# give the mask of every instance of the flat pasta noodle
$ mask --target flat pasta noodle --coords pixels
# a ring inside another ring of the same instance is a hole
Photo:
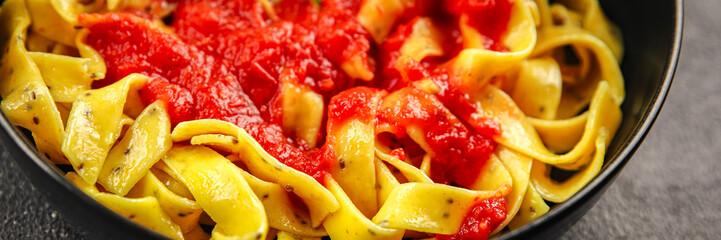
[[[189,139],[196,135],[215,133],[233,136],[241,143],[239,151],[242,160],[251,171],[251,173],[266,181],[273,182],[285,187],[287,190],[292,191],[304,200],[311,212],[312,224],[316,228],[327,215],[337,210],[340,207],[334,197],[321,185],[311,177],[287,166],[283,164],[271,156],[250,136],[242,129],[230,123],[217,120],[196,120],[178,124],[171,135],[174,141],[184,141]]]
[[[412,2],[415,0],[367,0],[369,1],[364,1],[357,15],[358,22],[366,28],[377,44],[384,42],[393,29],[393,25],[398,18],[400,18],[404,11],[406,2]]]
[[[87,182],[92,184],[96,182],[109,151],[119,136],[122,129],[123,113],[123,107],[128,92],[138,88],[145,84],[147,77],[139,74],[132,74],[113,84],[103,88],[86,91],[77,98],[73,104],[65,131],[66,136],[62,145],[62,150],[80,176]]]
[[[82,93],[91,88],[92,79],[88,67],[90,64],[90,59],[71,57],[62,55],[36,52],[29,52],[30,56],[38,67],[47,87],[56,102],[67,103],[71,103]]]
[[[606,82],[601,82],[589,108],[589,118],[584,128],[583,136],[571,151],[561,156],[551,152],[545,147],[532,126],[521,111],[515,105],[508,95],[493,86],[488,86],[483,92],[473,97],[480,102],[485,112],[499,121],[503,130],[502,134],[495,138],[497,142],[542,162],[559,166],[565,165],[566,169],[573,170],[586,163],[577,161],[585,153],[592,149],[593,142],[599,133],[599,129],[605,128],[614,134],[621,121],[621,112],[620,107],[616,105]]]
[[[162,209],[174,223],[178,225],[185,236],[199,227],[198,220],[203,210],[199,204],[193,200],[177,195],[165,186],[152,172],[148,171],[143,178],[138,181],[128,193],[125,197],[133,198],[153,197],[157,199],[158,203]]]
[[[323,223],[330,237],[334,239],[350,239],[387,240],[402,240],[404,233],[404,228],[387,228],[376,223],[367,218],[355,207],[353,203],[343,191],[337,182],[332,179],[328,181],[328,188],[334,195],[340,204],[340,209],[327,217]]]
[[[291,201],[290,194],[285,188],[277,184],[268,182],[261,180],[247,172],[241,171],[244,177],[257,197],[261,200],[267,215],[269,226],[291,235],[311,237],[320,237],[328,235],[322,227],[312,227],[310,223],[310,216],[307,210],[297,208]]]
[[[463,219],[468,211],[476,201],[493,197],[501,197],[507,195],[511,191],[511,187],[506,185],[494,191],[474,191],[441,184],[429,183],[405,183],[394,188],[385,203],[374,217],[372,221],[380,226],[395,229],[404,229],[437,234],[453,234],[457,233]]]
[[[540,28],[552,25],[553,23],[549,9],[550,8],[548,0],[531,0],[526,2],[534,18],[535,23],[537,28]]]
[[[331,173],[336,182],[340,185],[356,207],[367,217],[371,217],[378,209],[376,192],[375,169],[374,126],[370,124],[366,124],[359,120],[350,120],[328,134],[336,139],[333,145],[338,164],[334,164],[331,168]]]
[[[370,218],[378,211],[376,187],[375,156],[375,125],[371,119],[375,119],[381,99],[385,95],[383,91],[364,92],[365,89],[358,89],[347,92],[353,94],[350,99],[367,100],[366,105],[351,109],[355,112],[365,112],[346,119],[339,120],[329,116],[328,123],[326,146],[332,149],[333,155],[330,171],[333,178],[351,200],[357,209],[363,213],[366,217]],[[334,107],[338,105],[333,99],[331,103]]]
[[[530,174],[533,161],[531,158],[517,153],[505,147],[500,147],[495,151],[498,158],[509,172],[512,178],[513,183],[511,192],[510,192],[505,196],[508,211],[506,219],[495,229],[493,233],[497,233],[501,231],[515,219],[515,217],[521,209],[526,198],[526,192],[528,191],[529,185]]]
[[[582,114],[569,119],[557,120],[549,120],[533,118],[527,118],[530,123],[534,127],[543,143],[550,151],[558,153],[567,152],[573,149],[576,144],[580,141],[584,134],[584,129],[588,120],[589,112],[585,112]]]
[[[156,198],[151,196],[140,198],[127,198],[112,194],[101,192],[93,185],[88,184],[80,176],[73,172],[69,172],[66,176],[66,178],[85,193],[100,203],[117,213],[124,216],[137,223],[172,239],[183,239],[183,235],[179,226],[173,222],[168,215],[164,213]]]
[[[557,2],[562,4],[570,9],[574,10],[582,15],[582,24],[583,28],[590,31],[605,43],[613,53],[617,61],[621,61],[623,55],[624,49],[622,42],[622,38],[620,29],[612,23],[611,23],[603,12],[598,2],[594,0],[584,0],[576,1],[562,0]]]
[[[26,47],[28,51],[33,52],[40,52],[73,57],[78,57],[78,51],[74,47],[63,44],[44,37],[38,34],[31,30],[28,33],[26,41]]]
[[[194,198],[190,192],[184,184],[169,174],[168,174],[171,170],[167,168],[163,168],[164,164],[160,161],[150,169],[150,172],[160,180],[166,188],[175,194],[181,197],[193,200]]]
[[[49,2],[57,14],[62,17],[63,21],[70,24],[74,26],[78,25],[78,14],[84,12],[93,12],[100,9],[100,7],[107,1],[94,1],[87,5],[81,3],[76,1],[68,0],[49,0]]]
[[[74,24],[65,20],[56,10],[50,0],[26,0],[27,6],[33,23],[32,28],[34,32],[54,41],[70,46],[75,46],[75,35],[77,34],[78,30],[74,28]]]
[[[81,29],[76,36],[75,41],[78,52],[80,56],[84,58],[89,60],[87,66],[87,70],[90,74],[90,78],[94,80],[104,79],[107,69],[104,59],[102,57],[96,50],[89,46],[84,42],[90,32],[86,29]]]
[[[479,190],[490,191],[506,186],[513,187],[514,182],[511,174],[509,171],[500,160],[496,154],[490,156],[490,157],[484,165],[480,170],[479,176],[476,180],[472,185],[468,186],[469,189],[474,190]]]
[[[277,239],[280,240],[319,240],[322,238],[316,237],[309,237],[300,235],[296,235],[286,232],[279,232],[277,236]]]
[[[412,32],[404,42],[400,49],[401,56],[410,56],[414,61],[420,62],[427,57],[433,57],[442,56],[444,52],[442,44],[443,42],[441,30],[436,26],[430,18],[423,17],[418,19],[412,26]]]
[[[324,101],[322,96],[306,86],[287,82],[282,83],[283,101],[283,113],[282,126],[285,132],[291,133],[304,141],[311,148],[316,146],[322,125],[324,111],[323,104]]]
[[[468,21],[468,16],[461,17],[461,31],[463,35],[464,44],[467,48],[463,50],[452,60],[451,65],[452,70],[459,76],[463,76],[464,84],[472,90],[484,86],[494,77],[507,70],[512,66],[530,55],[536,46],[537,36],[537,32],[534,21],[529,9],[519,4],[514,4],[507,33],[502,41],[509,48],[509,52],[499,52],[483,49],[483,38],[478,31],[464,23]]]
[[[172,146],[172,141],[170,135],[170,119],[163,103],[156,101],[144,110],[125,134],[125,135],[115,146],[111,148],[100,171],[98,182],[107,190],[122,196],[128,193],[133,186],[142,178],[146,175],[150,168],[166,154]]]
[[[548,165],[540,162],[535,162],[531,171],[531,182],[538,193],[545,199],[552,202],[559,203],[568,199],[583,188],[589,182],[598,174],[602,168],[606,149],[608,130],[602,128],[595,142],[595,150],[582,157],[590,160],[589,164],[562,183],[558,183],[550,177],[550,169]]]
[[[27,33],[26,46],[27,50],[31,52],[42,52],[51,53],[55,47],[58,43],[32,31]]]
[[[377,186],[376,186],[378,201],[378,206],[383,206],[388,197],[395,188],[400,185],[399,181],[395,178],[393,174],[384,163],[377,159],[375,160],[376,174],[376,178]]]
[[[12,123],[31,131],[38,150],[41,154],[56,163],[63,164],[69,162],[60,149],[61,144],[64,138],[64,125],[59,112],[56,107],[52,96],[43,81],[41,72],[26,50],[24,41],[27,35],[27,29],[30,24],[30,18],[24,0],[13,0],[5,2],[0,20],[2,25],[0,45],[2,47],[3,55],[0,65],[0,76],[3,80],[0,84],[0,94],[2,98],[0,106],[5,114]]]
[[[609,48],[600,40],[588,32],[582,29],[565,27],[550,27],[539,31],[538,36],[539,41],[531,57],[548,55],[550,51],[563,46],[570,45],[591,51],[596,56],[596,64],[594,64],[591,71],[583,82],[564,88],[564,93],[560,103],[557,118],[562,119],[574,116],[586,106],[588,105],[596,90],[596,88],[601,81],[606,81],[609,85],[612,96],[616,104],[620,105],[625,96],[624,84],[622,75],[618,63]]]
[[[189,240],[207,240],[211,239],[211,236],[202,229],[202,227],[198,226],[188,232],[184,234],[184,239]]]
[[[521,204],[517,213],[507,226],[512,230],[520,228],[532,221],[538,218],[548,212],[550,208],[545,202],[543,198],[537,192],[533,187],[533,185],[529,184],[526,191]]]
[[[143,0],[113,0],[93,1],[88,3],[70,0],[43,0],[44,2],[48,2],[52,7],[56,14],[63,19],[57,19],[57,17],[53,16],[54,19],[69,25],[74,26],[78,26],[78,15],[81,13],[86,13],[110,11],[117,11],[129,9],[144,9],[151,6],[151,1]],[[166,4],[167,5],[175,5],[171,3]]]
[[[226,152],[240,152],[242,148],[240,143],[237,138],[232,136],[220,134],[203,134],[194,136],[190,140],[191,145],[202,145]],[[238,159],[230,159],[240,161],[239,156]]]
[[[376,146],[375,150],[375,154],[377,158],[399,170],[409,181],[414,182],[433,183],[426,173],[412,165],[409,164],[387,153],[386,153],[377,146]]]
[[[173,175],[187,186],[197,202],[216,223],[211,236],[215,239],[264,239],[268,232],[267,218],[261,202],[251,189],[238,168],[223,156],[208,148],[200,146],[175,146],[162,159],[163,163],[170,169]]]
[[[561,73],[558,64],[552,59],[543,58],[537,59],[526,60],[521,63],[513,90],[510,95],[519,108],[529,117],[550,120],[555,120],[562,95],[562,83]]]

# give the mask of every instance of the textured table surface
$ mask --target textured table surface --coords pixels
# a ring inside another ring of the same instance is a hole
[[[686,0],[685,34],[681,58],[674,83],[662,112],[643,144],[614,183],[592,209],[561,238],[566,239],[721,239],[721,129],[721,27],[721,0]],[[39,192],[32,187],[14,162],[3,151],[0,161],[0,239],[84,239],[77,229],[64,220]]]

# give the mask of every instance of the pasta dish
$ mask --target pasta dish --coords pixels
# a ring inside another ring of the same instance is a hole
[[[483,239],[519,228],[548,212],[552,204],[569,200],[601,171],[607,147],[621,122],[624,82],[619,66],[623,52],[620,31],[607,18],[595,0],[399,0],[8,0],[0,7],[0,91],[2,112],[18,127],[28,130],[40,155],[66,170],[67,179],[96,201],[135,222],[172,239]]]

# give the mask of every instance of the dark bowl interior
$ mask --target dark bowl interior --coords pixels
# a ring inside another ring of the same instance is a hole
[[[622,65],[622,69],[626,84],[627,97],[622,107],[624,115],[623,121],[607,152],[607,161],[600,174],[581,191],[566,202],[553,206],[550,212],[520,229],[502,235],[498,239],[552,238],[561,234],[575,223],[593,206],[629,160],[644,138],[655,120],[662,106],[674,75],[681,44],[683,9],[683,0],[600,0],[602,7],[611,20],[621,27],[623,34],[626,51]],[[42,158],[22,131],[12,125],[3,113],[0,122],[3,129],[0,133],[0,141],[37,189],[45,194],[58,210],[90,239],[162,239],[163,237],[111,211],[89,197],[65,179],[62,171]]]

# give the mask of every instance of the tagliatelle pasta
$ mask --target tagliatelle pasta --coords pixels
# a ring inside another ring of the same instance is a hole
[[[86,194],[113,211],[170,239],[483,239],[517,229],[549,212],[553,204],[566,201],[588,184],[602,169],[607,150],[622,119],[621,105],[626,95],[619,65],[624,52],[618,28],[607,19],[596,0],[499,0],[493,1],[377,0],[123,0],[82,2],[63,0],[6,0],[0,9],[0,107],[12,123],[29,131],[39,153],[51,163],[73,167],[65,176]],[[553,172],[564,170],[570,178],[558,178]]]

